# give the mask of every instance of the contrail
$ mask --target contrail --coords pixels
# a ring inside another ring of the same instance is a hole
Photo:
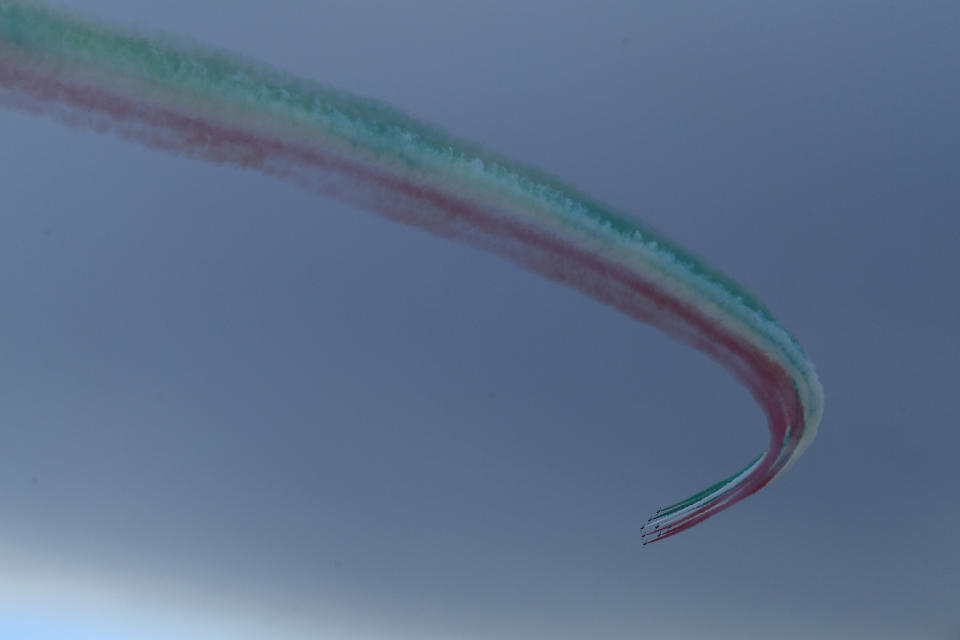
[[[393,219],[497,253],[530,270],[578,290],[709,355],[745,385],[766,414],[771,438],[767,450],[741,471],[680,502],[657,510],[643,530],[644,544],[673,536],[756,492],[785,471],[813,440],[822,414],[823,392],[814,368],[794,338],[781,327],[766,308],[741,286],[631,217],[618,213],[550,176],[457,139],[380,102],[353,96],[237,56],[177,40],[100,25],[61,11],[19,1],[0,1],[0,103],[75,125],[111,133],[158,149],[255,170],[293,181],[315,192],[347,201]]]

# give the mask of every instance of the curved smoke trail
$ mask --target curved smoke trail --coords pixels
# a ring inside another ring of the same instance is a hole
[[[371,209],[396,220],[488,249],[547,277],[577,289],[704,352],[725,366],[747,387],[766,413],[771,437],[768,450],[736,474],[680,502],[657,511],[646,528],[645,543],[661,540],[687,529],[756,492],[786,470],[813,440],[822,412],[822,390],[813,366],[798,345],[762,304],[734,282],[633,219],[614,212],[551,177],[451,137],[382,103],[351,96],[235,56],[152,36],[148,37],[94,24],[62,12],[18,1],[0,1],[0,101],[7,105],[136,140],[147,145],[294,180],[305,187]]]

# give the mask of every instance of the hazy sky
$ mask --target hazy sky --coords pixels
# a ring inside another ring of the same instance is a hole
[[[663,231],[757,293],[815,361],[827,394],[819,438],[792,470],[769,488],[693,530],[641,551],[639,528],[650,513],[739,470],[768,444],[765,422],[745,390],[705,357],[586,298],[490,256],[253,173],[188,160],[12,111],[0,111],[0,437],[0,628],[14,629],[28,599],[56,618],[58,604],[95,589],[139,602],[187,602],[215,619],[285,625],[342,638],[956,638],[960,632],[960,529],[957,409],[960,237],[960,4],[953,2],[803,2],[341,0],[319,1],[76,0],[60,3],[120,25],[140,25],[217,45],[359,94],[383,99],[467,139],[537,166]],[[23,581],[42,575],[35,599],[21,598]],[[50,629],[22,637],[67,638]]]

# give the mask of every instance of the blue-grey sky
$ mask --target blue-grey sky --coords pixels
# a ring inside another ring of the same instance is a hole
[[[664,232],[756,292],[817,363],[827,396],[819,438],[792,470],[766,490],[681,536],[640,551],[640,526],[655,507],[687,496],[742,467],[768,443],[763,417],[746,392],[711,361],[592,301],[491,256],[252,173],[188,160],[9,110],[0,111],[0,360],[0,562],[72,576],[70,584],[119,583],[129,592],[199,592],[342,637],[589,638],[956,638],[960,631],[960,523],[956,384],[960,370],[957,238],[960,234],[960,6],[955,2],[728,2],[364,0],[246,2],[76,0],[61,3],[118,24],[145,26],[221,46],[350,91],[385,100],[468,139],[548,171]]]

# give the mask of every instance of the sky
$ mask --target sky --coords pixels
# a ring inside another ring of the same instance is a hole
[[[756,292],[816,363],[827,396],[819,437],[791,471],[759,493],[690,531],[641,550],[640,528],[651,512],[728,476],[763,450],[768,436],[761,413],[744,389],[707,358],[583,296],[493,257],[255,173],[186,159],[16,111],[0,110],[0,292],[5,300],[0,318],[0,634],[41,640],[84,637],[124,640],[227,637],[434,638],[957,638],[960,634],[960,563],[955,385],[960,369],[957,237],[960,233],[960,6],[953,2],[591,2],[372,0],[246,2],[76,0],[58,3],[114,24],[155,29],[225,48],[354,93],[387,101],[456,135],[546,171],[656,228]]]

